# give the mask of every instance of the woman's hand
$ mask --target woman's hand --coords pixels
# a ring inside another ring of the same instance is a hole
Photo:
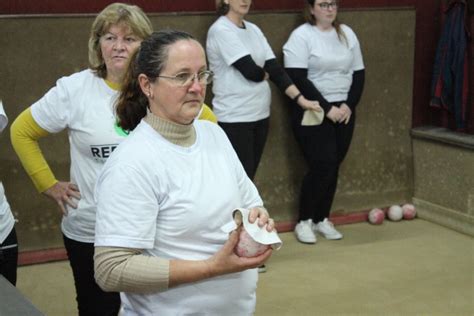
[[[67,214],[66,204],[74,208],[77,208],[77,202],[81,197],[79,190],[76,184],[69,182],[65,182],[59,181],[42,193],[55,201],[58,205],[59,208],[65,216]]]
[[[212,276],[220,275],[230,273],[237,272],[261,266],[272,254],[272,249],[271,247],[263,253],[255,257],[240,257],[235,254],[234,250],[239,241],[239,237],[242,226],[240,225],[238,229],[231,232],[228,240],[220,250],[213,256],[206,261]],[[267,210],[263,207],[255,207],[250,209],[249,218],[250,223],[258,222],[259,227],[264,227],[266,224],[266,229],[270,232],[275,230],[274,220],[270,217]]]
[[[332,106],[328,113],[327,112],[326,117],[330,119],[333,123],[338,123],[341,118],[343,115],[342,111],[338,107],[334,106]]]
[[[319,112],[323,111],[323,110],[320,106],[319,102],[317,101],[307,100],[304,96],[300,96],[298,100],[298,104],[305,110],[313,110]]]
[[[352,112],[350,108],[346,103],[342,103],[339,108],[342,114],[339,120],[337,121],[340,123],[348,124],[349,121],[351,116]]]
[[[255,207],[250,209],[249,217],[248,219],[250,223],[254,223],[258,218],[258,226],[263,227],[267,224],[266,228],[269,233],[275,229],[274,219],[270,218],[268,211],[263,207]]]
[[[211,257],[205,261],[208,267],[209,274],[208,277],[212,277],[232,273],[238,272],[259,267],[272,255],[272,249],[271,247],[263,253],[255,257],[240,257],[235,254],[234,249],[236,247],[239,240],[240,229],[231,232],[227,241],[219,251]]]

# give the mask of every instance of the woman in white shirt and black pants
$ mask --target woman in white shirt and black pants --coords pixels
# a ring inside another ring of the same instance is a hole
[[[298,107],[321,111],[318,102],[310,101],[303,96],[276,60],[275,56],[263,33],[255,24],[244,20],[249,11],[252,0],[217,0],[217,11],[220,16],[208,31],[206,47],[210,68],[214,73],[213,89],[214,97],[212,101],[214,112],[218,119],[218,123],[226,133],[240,159],[249,178],[253,180],[261,157],[268,134],[271,98],[271,90],[267,79],[271,80],[276,86],[290,98],[296,100]]]
[[[285,69],[294,82],[306,98],[318,100],[325,113],[324,121],[319,126],[301,126],[303,111],[297,107],[292,107],[292,125],[297,140],[301,147],[309,169],[303,180],[300,198],[299,221],[295,229],[296,236],[301,243],[316,243],[316,232],[321,233],[325,238],[333,240],[342,238],[342,234],[336,230],[328,219],[337,185],[339,167],[349,148],[353,133],[355,118],[355,109],[360,99],[363,90],[365,74],[362,56],[358,40],[352,29],[336,20],[338,6],[335,0],[308,0],[306,11],[306,22],[293,31],[283,48]]]

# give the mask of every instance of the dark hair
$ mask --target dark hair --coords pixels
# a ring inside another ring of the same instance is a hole
[[[141,74],[146,75],[152,83],[154,82],[161,72],[165,65],[168,59],[168,52],[171,45],[181,40],[196,40],[193,36],[188,33],[181,31],[169,29],[157,32],[153,32],[150,36],[142,42],[140,47],[133,56],[124,79],[124,84],[121,92],[116,104],[116,111],[118,119],[118,123],[124,130],[129,131],[134,129],[139,123],[142,118],[146,115],[149,104],[146,96],[142,91],[137,77]]]
[[[314,16],[315,15],[312,15],[310,10],[309,7],[314,7],[315,1],[317,0],[307,0],[309,6],[306,6],[303,13],[305,21],[310,24],[312,25],[316,25],[316,20]],[[341,25],[337,18],[333,21],[332,25],[335,29],[338,36],[338,38],[341,42],[345,42],[346,46],[348,43],[347,38],[345,34],[340,25]]]
[[[216,10],[218,15],[222,16],[226,15],[229,11],[230,7],[229,4],[226,3],[222,0],[216,0]]]

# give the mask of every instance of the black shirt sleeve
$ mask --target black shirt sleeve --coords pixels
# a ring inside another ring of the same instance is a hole
[[[250,55],[247,55],[243,57],[234,62],[232,65],[233,66],[248,80],[256,82],[260,82],[264,80],[265,76],[265,72],[263,68],[258,66],[254,61]]]
[[[349,107],[353,110],[355,109],[355,108],[359,102],[362,94],[365,81],[365,71],[363,68],[362,70],[354,71],[353,73],[352,84],[348,93],[348,98],[346,102]]]
[[[284,93],[287,88],[294,83],[292,81],[291,79],[285,71],[280,65],[275,58],[272,59],[270,59],[265,62],[264,69],[269,75],[270,80],[277,86],[280,91]]]
[[[307,77],[308,73],[308,69],[304,68],[285,68],[286,72],[293,81],[305,98],[309,100],[315,100],[319,102],[321,107],[324,109],[325,113],[328,113],[332,105],[327,101],[313,84]]]

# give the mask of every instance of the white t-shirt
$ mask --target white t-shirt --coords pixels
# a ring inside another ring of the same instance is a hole
[[[247,176],[239,160],[226,136],[219,126],[209,122],[194,121],[197,136],[195,144],[187,148],[172,144],[166,140],[143,120],[124,142],[120,145],[107,162],[98,179],[96,190],[97,205],[96,246],[144,249],[145,254],[162,258],[196,260],[207,259],[219,250],[228,238],[228,234],[221,230],[222,226],[232,220],[232,211],[238,207],[253,207],[263,204],[255,186]],[[256,268],[246,271],[179,286],[160,293],[148,294],[121,293],[126,315],[233,315],[250,315],[254,313],[257,276]]]
[[[303,68],[308,69],[308,78],[320,92],[325,99],[329,102],[346,101],[352,82],[352,75],[354,71],[364,69],[363,61],[360,46],[357,37],[350,27],[346,25],[341,25],[342,30],[346,36],[347,42],[339,40],[335,29],[325,32],[320,30],[315,26],[308,23],[305,23],[294,30],[283,47],[284,59],[284,64],[286,68]]]
[[[210,28],[207,35],[206,49],[210,69],[214,72],[213,89],[214,97],[212,101],[213,110],[217,117],[219,122],[252,122],[270,117],[271,90],[268,81],[256,82],[247,80],[232,64],[246,55],[250,55],[258,66],[263,67],[266,61],[276,57],[261,30],[254,24],[244,20],[245,28],[240,28],[233,23],[225,16],[221,16]]]
[[[14,218],[11,212],[10,206],[6,198],[3,185],[0,180],[0,243],[3,243],[4,241],[10,233],[14,226]],[[0,134],[8,124],[8,118],[4,110],[2,103],[0,99]]]
[[[71,165],[70,170],[70,181],[78,185],[81,195],[77,210],[68,206],[68,216],[63,216],[62,225],[62,232],[69,238],[77,241],[93,243],[96,211],[96,206],[93,195],[95,182],[98,174],[106,160],[111,153],[126,136],[121,129],[117,128],[113,108],[113,104],[118,96],[118,92],[110,88],[103,79],[99,78],[90,70],[84,70],[70,76],[59,79],[54,87],[31,107],[32,116],[39,126],[51,133],[56,133],[67,128],[69,140]]]

